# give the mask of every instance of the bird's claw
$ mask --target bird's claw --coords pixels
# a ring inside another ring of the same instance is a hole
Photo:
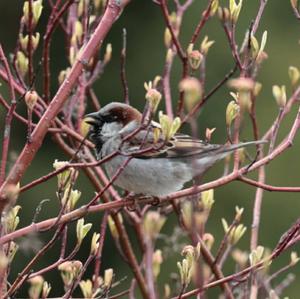
[[[132,212],[137,210],[137,203],[136,196],[129,195],[126,199],[130,202],[129,203],[126,207],[128,211]]]
[[[151,203],[151,206],[157,207],[161,202],[161,201],[159,197],[153,197],[153,201],[151,201],[150,205]]]

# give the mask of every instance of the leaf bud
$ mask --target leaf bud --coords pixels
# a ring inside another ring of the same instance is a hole
[[[274,85],[272,88],[273,95],[279,107],[282,108],[286,105],[287,98],[286,95],[286,89],[285,85],[282,85],[280,88],[278,85]]]
[[[20,74],[24,78],[28,71],[28,66],[29,62],[28,59],[22,51],[18,51],[16,55],[16,60],[17,68],[20,73]]]
[[[28,91],[27,91],[25,95],[25,102],[28,108],[28,109],[32,111],[38,100],[38,95],[36,91],[32,90]]]

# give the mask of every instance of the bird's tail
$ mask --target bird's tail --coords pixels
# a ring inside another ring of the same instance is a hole
[[[218,161],[223,159],[229,154],[237,149],[253,145],[257,145],[267,143],[267,141],[265,140],[260,140],[258,141],[253,141],[242,143],[227,145],[220,146],[213,150],[212,151],[211,149],[209,154],[203,155],[198,159],[196,159],[192,169],[193,176],[201,175],[203,173],[214,164]]]
[[[226,145],[218,150],[220,150],[220,153],[226,153],[234,151],[237,149],[247,147],[252,145],[256,145],[268,143],[268,141],[266,140],[260,140],[256,141],[253,141],[241,143],[236,144]]]

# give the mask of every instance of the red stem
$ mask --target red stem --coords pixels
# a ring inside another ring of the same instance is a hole
[[[50,54],[50,50],[51,38],[61,19],[63,15],[71,5],[74,1],[75,0],[68,0],[62,7],[58,13],[54,16],[54,13],[57,9],[57,5],[59,4],[59,0],[56,4],[49,19],[49,22],[47,26],[46,33],[44,37],[43,55],[43,64],[44,72],[43,70],[44,78],[44,98],[46,103],[48,103],[50,99],[50,57],[49,59]]]
[[[290,187],[278,186],[274,186],[256,181],[245,177],[241,177],[237,180],[239,180],[250,185],[258,187],[267,191],[282,192],[300,192],[300,187]]]
[[[213,0],[210,0],[208,5],[205,11],[202,15],[202,17],[195,30],[190,41],[190,44],[195,44],[196,41],[202,29],[206,23],[210,16],[211,11],[211,7]]]
[[[109,214],[106,212],[103,217],[100,229],[100,236],[98,249],[95,257],[94,274],[93,286],[93,290],[95,291],[98,289],[99,285],[99,281],[98,279],[100,271],[101,263],[102,252],[104,244],[105,237],[107,225],[108,217]]]
[[[28,43],[27,47],[28,57],[28,77],[29,85],[33,84],[32,83],[33,75],[33,45],[32,41],[33,29],[33,0],[29,0],[28,3],[28,24],[26,24],[28,33]]]
[[[1,43],[0,46],[0,60],[4,65],[5,71],[7,76],[7,80],[9,84],[9,88],[11,99],[11,106],[10,106],[7,114],[5,119],[4,134],[2,146],[2,156],[1,160],[0,179],[0,185],[3,183],[5,176],[7,159],[10,140],[10,136],[11,124],[14,112],[15,112],[16,104],[15,92],[14,90],[12,76],[9,66],[8,62],[5,55]]]
[[[127,81],[126,76],[126,51],[127,37],[127,33],[125,28],[123,28],[123,46],[121,52],[121,72],[120,70],[121,76],[121,82],[123,87],[124,99],[123,99],[126,104],[129,104],[129,90]]]
[[[171,34],[172,40],[172,41],[174,44],[178,54],[182,62],[186,61],[187,58],[184,50],[183,50],[181,45],[177,37],[174,29],[170,21],[168,8],[167,5],[166,0],[161,0],[160,3],[164,18],[167,26]]]

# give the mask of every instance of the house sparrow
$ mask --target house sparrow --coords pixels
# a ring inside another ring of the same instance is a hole
[[[136,134],[124,142],[124,138],[141,126],[142,114],[136,109],[124,103],[112,102],[102,108],[97,112],[86,115],[86,122],[91,125],[89,138],[95,145],[97,158],[100,159],[118,150],[121,152],[104,164],[106,170],[110,178],[113,176],[129,157],[132,158],[117,178],[114,183],[125,190],[140,194],[148,195],[157,197],[164,196],[182,189],[185,183],[202,174],[216,162],[225,157],[231,152],[239,148],[255,144],[262,143],[265,141],[256,141],[230,145],[220,145],[212,144],[191,138],[190,136],[181,134],[175,134],[170,140],[166,141],[162,135],[155,141],[154,128],[160,128],[159,124],[152,121],[148,127],[142,129]]]

